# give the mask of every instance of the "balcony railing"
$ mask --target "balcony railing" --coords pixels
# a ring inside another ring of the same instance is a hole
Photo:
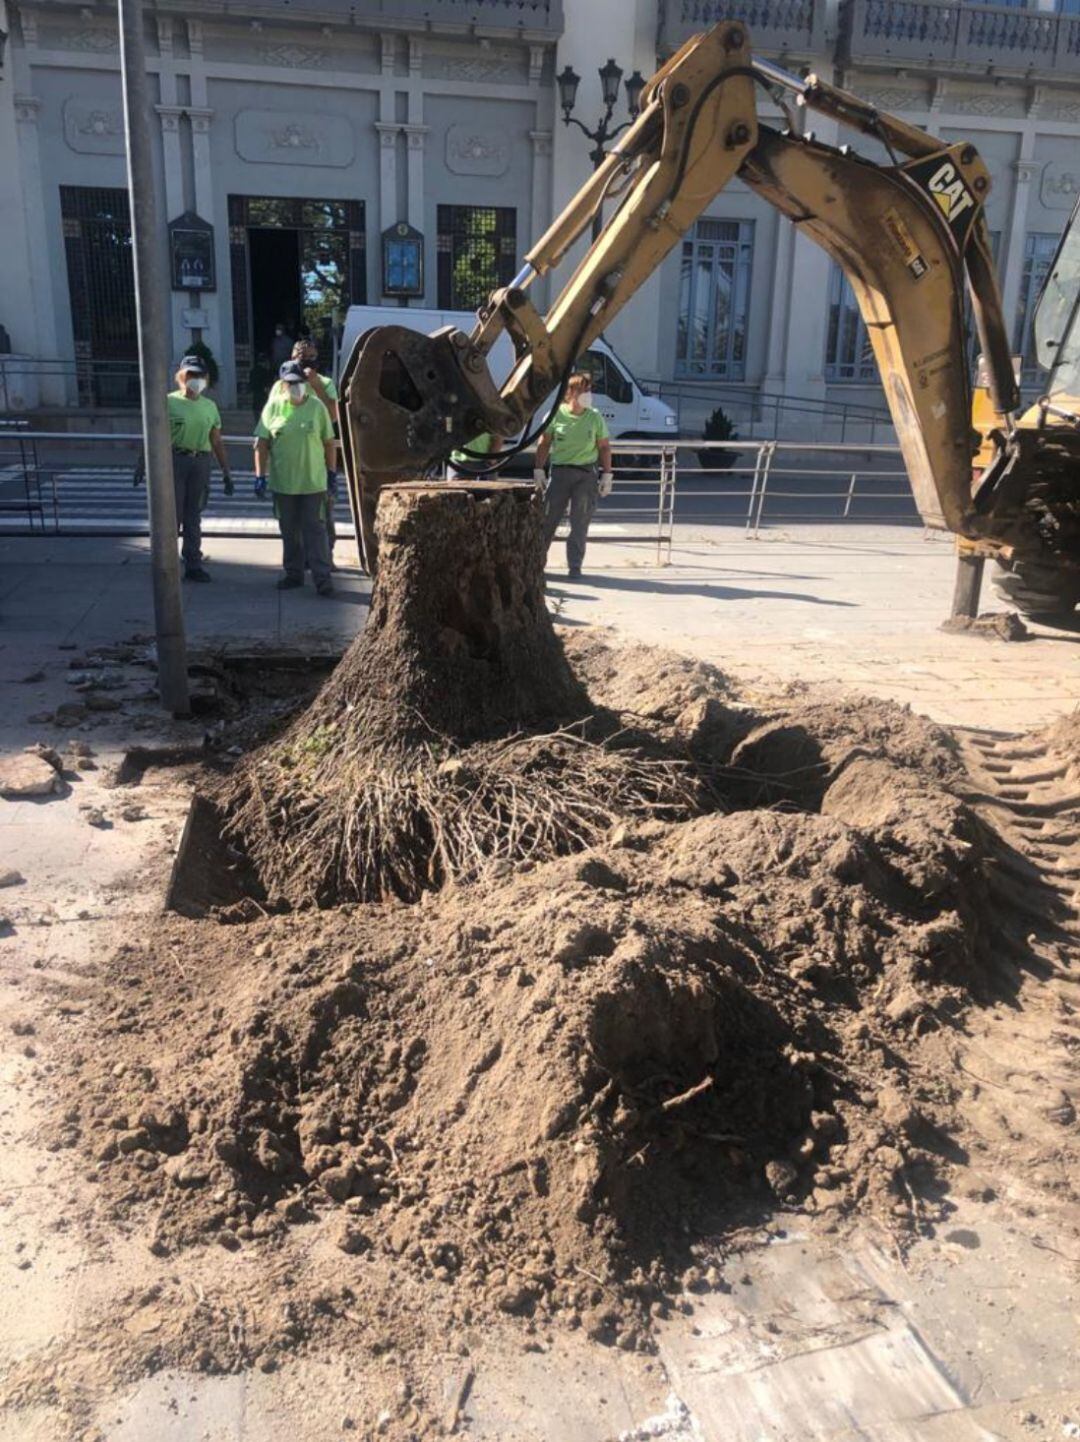
[[[661,0],[658,47],[662,55],[670,54],[692,36],[725,19],[738,19],[747,26],[754,50],[768,54],[810,57],[821,54],[825,45],[825,0]]]
[[[203,15],[250,17],[379,28],[401,23],[410,27],[457,32],[475,30],[481,34],[517,34],[551,40],[562,34],[564,27],[563,0],[364,0],[361,5],[352,0],[242,0],[162,0],[157,9]],[[75,0],[35,0],[35,9],[75,11]],[[115,3],[101,9],[115,12]]]
[[[1080,14],[1055,13],[1030,9],[974,4],[955,0],[850,0],[848,15],[850,27],[850,57],[855,62],[884,60],[980,71],[1024,72],[1031,71],[1075,75],[1080,73]]]

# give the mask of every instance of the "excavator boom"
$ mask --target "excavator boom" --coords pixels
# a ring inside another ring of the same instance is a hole
[[[971,518],[973,437],[963,307],[966,277],[985,359],[990,393],[1007,432],[1019,401],[982,207],[991,187],[987,169],[971,144],[949,144],[811,75],[806,81],[751,55],[746,26],[729,20],[688,41],[654,76],[643,93],[639,117],[531,251],[514,282],[491,295],[470,335],[451,327],[427,336],[401,326],[377,327],[359,339],[344,375],[346,464],[366,555],[373,555],[374,501],[382,483],[427,473],[484,430],[508,438],[527,433],[533,416],[564,383],[577,358],[628,302],[718,193],[736,176],[787,216],[839,263],[852,284],[875,355],[920,512],[927,524],[978,535],[986,519]],[[755,94],[758,86],[782,88],[800,104],[884,143],[895,163],[887,166],[796,133],[759,124]],[[559,264],[605,202],[615,202],[611,215],[544,317],[527,295],[530,284]],[[505,382],[496,386],[485,360],[501,332],[509,333],[517,360]]]

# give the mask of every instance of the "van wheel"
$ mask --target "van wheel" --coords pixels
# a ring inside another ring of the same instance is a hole
[[[1080,572],[1055,565],[1046,561],[1023,558],[1008,563],[998,560],[993,579],[995,589],[1001,598],[1027,618],[1050,623],[1073,620],[1080,600]]]

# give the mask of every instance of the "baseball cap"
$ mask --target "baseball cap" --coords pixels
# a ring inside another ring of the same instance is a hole
[[[283,363],[279,370],[279,379],[286,383],[303,383],[307,380],[303,368],[296,360],[288,360]]]
[[[178,369],[183,372],[188,372],[200,376],[207,376],[207,369],[205,363],[199,356],[190,354],[181,359]]]

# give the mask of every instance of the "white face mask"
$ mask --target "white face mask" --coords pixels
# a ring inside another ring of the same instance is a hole
[[[288,390],[290,399],[295,402],[300,402],[304,398],[306,391],[306,385],[302,383],[288,383]]]
[[[200,395],[206,389],[207,383],[206,378],[199,378],[190,378],[187,382],[187,389],[196,395]]]
[[[587,409],[591,408],[593,403],[593,393],[589,390],[578,393],[578,399],[583,409]]]

